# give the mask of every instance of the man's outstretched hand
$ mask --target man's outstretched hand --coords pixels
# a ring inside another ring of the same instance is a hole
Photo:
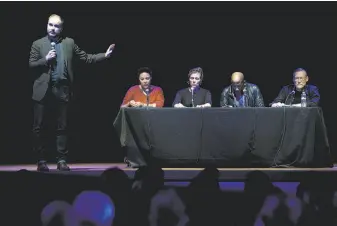
[[[107,50],[105,54],[105,55],[106,58],[110,57],[110,56],[113,51],[115,47],[115,44],[111,44]]]

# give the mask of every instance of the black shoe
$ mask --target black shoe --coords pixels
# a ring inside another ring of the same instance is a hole
[[[128,168],[131,167],[131,164],[127,157],[124,157],[124,163],[126,163]]]
[[[61,171],[70,171],[70,169],[65,161],[59,161],[57,164],[57,169]]]
[[[37,171],[42,172],[49,172],[49,169],[46,163],[47,162],[39,162],[37,166]]]

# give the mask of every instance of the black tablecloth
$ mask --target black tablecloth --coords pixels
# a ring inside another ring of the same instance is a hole
[[[128,159],[139,166],[143,166],[152,163],[157,163],[163,166],[185,166],[192,164],[203,166],[210,164],[214,164],[219,167],[281,166],[306,167],[332,167],[330,149],[323,114],[321,108],[202,108],[122,108],[115,119],[114,126],[120,138],[121,145],[126,149]]]

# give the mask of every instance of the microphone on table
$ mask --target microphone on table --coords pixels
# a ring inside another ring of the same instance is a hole
[[[194,105],[194,88],[196,87],[191,87],[192,101],[192,107],[196,107]]]
[[[147,100],[147,106],[149,106],[149,91],[148,87],[145,91]]]
[[[295,94],[295,86],[292,91],[288,94],[284,103],[285,104],[287,104],[287,101],[290,96]],[[288,104],[291,105],[291,104],[292,103]]]
[[[141,87],[142,91],[146,94],[146,102],[147,108],[149,105],[149,101],[150,103],[149,96],[149,95],[151,91],[151,87],[145,88]]]
[[[287,96],[284,102],[285,106],[287,103],[287,101],[290,96],[295,94],[295,87],[293,87],[293,89]],[[273,102],[268,105],[271,106],[273,105],[271,104],[275,104]],[[287,85],[287,87],[290,87],[294,85],[292,85]],[[291,104],[290,102],[289,107]]]

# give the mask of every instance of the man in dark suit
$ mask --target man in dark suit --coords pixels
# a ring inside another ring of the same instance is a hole
[[[45,160],[45,148],[42,140],[41,131],[46,111],[49,110],[56,114],[57,121],[56,140],[56,146],[58,154],[57,165],[58,170],[66,171],[70,170],[66,162],[66,156],[68,152],[67,145],[67,110],[71,95],[71,85],[73,81],[73,57],[76,56],[81,60],[87,63],[93,63],[101,61],[110,57],[115,45],[110,45],[106,53],[92,54],[87,54],[76,45],[73,39],[61,36],[63,28],[64,20],[58,15],[54,14],[49,17],[47,28],[47,36],[33,42],[30,53],[29,62],[29,67],[34,70],[36,76],[34,81],[32,98],[34,102],[34,120],[32,129],[34,142],[34,149],[38,155],[37,171],[50,171]]]

